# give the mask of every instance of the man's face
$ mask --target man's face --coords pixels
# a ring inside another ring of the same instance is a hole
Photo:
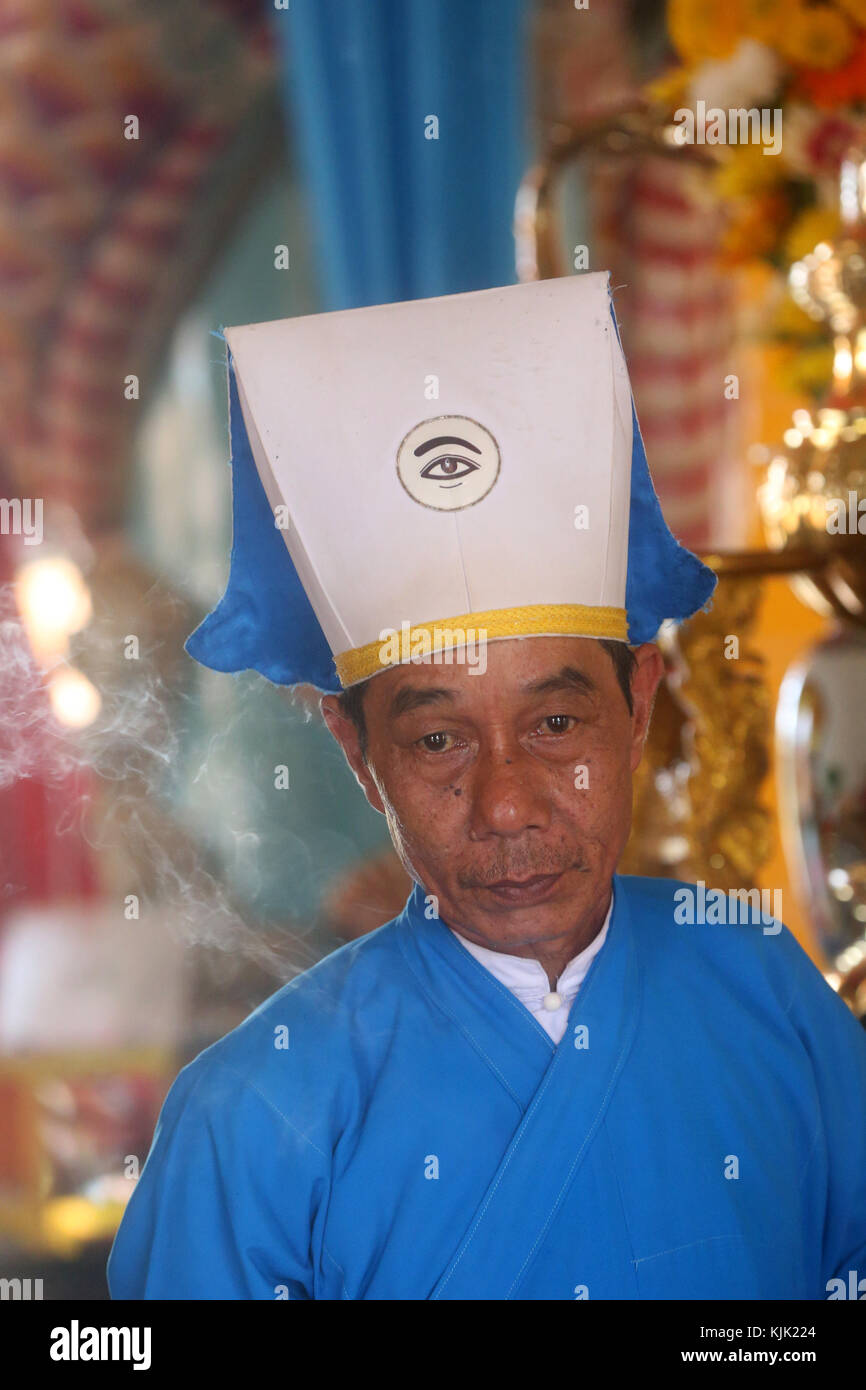
[[[407,870],[438,900],[439,917],[472,940],[515,953],[558,938],[607,909],[610,880],[630,831],[632,774],[639,762],[655,691],[663,669],[659,649],[649,644],[637,649],[631,715],[609,654],[593,639],[566,637],[497,640],[488,644],[486,673],[476,674],[465,664],[444,665],[429,660],[394,667],[372,679],[363,699],[369,746],[365,765],[354,725],[341,712],[334,696],[322,699],[323,713],[372,805],[386,815],[394,845]]]

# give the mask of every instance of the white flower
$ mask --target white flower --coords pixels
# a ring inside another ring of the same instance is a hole
[[[751,39],[743,39],[733,54],[727,59],[706,61],[695,71],[689,89],[689,101],[693,107],[698,100],[704,101],[707,108],[720,107],[724,109],[750,107],[773,97],[780,84],[782,65],[777,55],[765,45]]]

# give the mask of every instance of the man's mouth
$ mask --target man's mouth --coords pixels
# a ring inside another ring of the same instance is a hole
[[[554,874],[536,875],[520,880],[505,879],[485,886],[485,891],[490,892],[499,902],[515,904],[534,903],[540,901],[550,893],[562,877],[562,871]]]

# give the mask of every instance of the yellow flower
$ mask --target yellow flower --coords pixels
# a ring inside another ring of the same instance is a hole
[[[788,262],[792,264],[812,252],[819,242],[831,240],[838,236],[841,229],[840,217],[835,209],[814,207],[800,213],[789,230],[783,245],[784,254]]]
[[[791,61],[806,67],[832,69],[840,66],[850,54],[854,43],[854,33],[848,20],[836,10],[824,6],[819,8],[799,9],[792,12],[779,41],[779,48]]]
[[[786,172],[780,161],[780,157],[766,157],[759,145],[746,144],[728,147],[728,157],[714,174],[714,186],[719,197],[725,201],[752,197],[772,190],[785,180]]]
[[[742,8],[742,26],[744,36],[763,42],[772,47],[779,48],[794,14],[803,8],[800,0],[741,0]]]
[[[667,19],[669,33],[675,48],[686,63],[699,63],[706,59],[728,57],[734,52],[742,36],[741,0],[668,0]]]
[[[835,0],[836,5],[840,9],[857,25],[861,27],[866,27],[866,0]]]

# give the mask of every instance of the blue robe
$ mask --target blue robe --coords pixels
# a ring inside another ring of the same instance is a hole
[[[677,883],[616,875],[610,932],[571,1008],[567,1030],[557,1047],[527,1010],[425,908],[425,893],[416,886],[398,919],[337,951],[286,986],[180,1072],[165,1101],[148,1158],[108,1260],[111,1295],[123,1299],[525,1300],[622,1299],[826,1299],[830,1279],[866,1276],[866,1034],[787,930],[756,925],[680,925],[675,918]]]

